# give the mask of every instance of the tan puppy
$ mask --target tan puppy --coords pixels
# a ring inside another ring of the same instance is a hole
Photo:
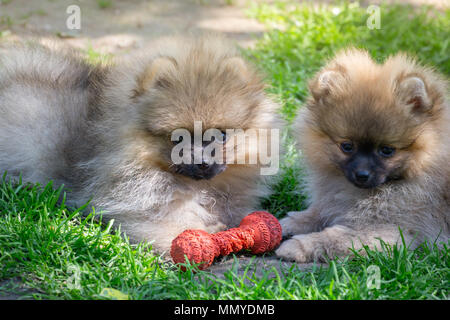
[[[311,97],[296,120],[301,149],[309,170],[308,186],[312,197],[310,207],[302,212],[291,212],[281,222],[285,235],[294,235],[291,239],[284,242],[276,252],[282,258],[304,262],[349,254],[352,246],[358,250],[364,245],[379,249],[380,238],[389,244],[401,244],[400,227],[407,244],[413,248],[423,241],[435,242],[448,241],[450,232],[450,107],[446,99],[448,92],[445,80],[437,73],[400,54],[390,58],[382,65],[375,63],[365,51],[348,50],[339,54],[320,71],[310,84]]]
[[[149,240],[159,253],[169,250],[172,239],[184,230],[192,228],[215,232],[237,225],[243,217],[256,208],[259,196],[265,195],[267,190],[261,183],[260,164],[212,164],[203,159],[200,164],[174,164],[171,151],[179,141],[172,141],[172,132],[177,129],[184,129],[193,134],[195,121],[200,123],[203,131],[213,128],[223,131],[223,140],[217,139],[212,142],[225,152],[233,137],[226,136],[226,129],[279,128],[281,123],[277,114],[278,105],[266,96],[261,78],[223,39],[209,37],[195,40],[174,39],[166,41],[152,52],[126,62],[117,62],[113,67],[93,68],[76,57],[58,54],[42,48],[18,48],[2,59],[4,73],[0,90],[0,170],[7,170],[13,178],[22,173],[24,180],[45,183],[50,180],[66,185],[70,204],[79,205],[92,198],[91,204],[108,220],[113,218],[133,241]],[[246,148],[238,151],[249,157],[255,150]],[[199,146],[204,149],[208,143]]]

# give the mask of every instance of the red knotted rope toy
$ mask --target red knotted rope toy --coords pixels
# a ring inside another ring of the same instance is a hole
[[[213,262],[215,257],[228,255],[232,252],[237,252],[244,249],[249,249],[254,254],[259,254],[264,252],[273,250],[280,243],[282,236],[281,226],[276,218],[268,212],[258,211],[250,214],[243,219],[238,228],[234,228],[214,234],[209,234],[205,231],[201,230],[187,230],[180,234],[173,240],[170,252],[174,263],[185,263],[185,254],[189,261],[196,264],[201,263],[198,268],[202,270],[208,268]]]

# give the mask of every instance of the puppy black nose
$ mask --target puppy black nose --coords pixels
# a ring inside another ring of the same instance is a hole
[[[355,172],[355,177],[358,182],[367,182],[369,179],[370,175],[369,171],[365,170],[359,170]]]

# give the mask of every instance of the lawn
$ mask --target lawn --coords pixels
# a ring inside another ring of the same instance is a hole
[[[147,244],[131,245],[108,225],[103,225],[93,219],[95,211],[87,218],[82,218],[79,211],[56,202],[64,191],[53,187],[11,183],[3,179],[0,184],[0,280],[18,279],[31,289],[27,297],[38,299],[250,299],[449,299],[450,273],[449,245],[440,250],[426,245],[412,252],[403,248],[384,246],[382,253],[366,249],[365,255],[355,252],[355,258],[331,261],[327,266],[315,267],[309,271],[300,271],[293,267],[280,272],[273,268],[256,275],[251,264],[243,276],[231,269],[221,278],[206,271],[193,272],[194,267],[189,266],[185,273],[153,254]],[[403,51],[416,55],[423,62],[434,66],[446,75],[450,76],[450,11],[436,12],[429,8],[416,8],[397,6],[381,6],[381,28],[371,30],[366,27],[367,11],[356,4],[343,3],[327,6],[298,5],[288,1],[249,6],[248,14],[265,23],[268,31],[253,49],[244,51],[245,55],[264,71],[271,86],[268,90],[283,102],[283,115],[290,122],[307,95],[307,80],[336,50],[351,45],[368,49],[376,59],[382,60],[392,53]],[[287,151],[279,179],[274,183],[272,196],[261,200],[262,207],[281,217],[288,211],[304,208],[306,195],[302,192],[302,174],[301,159],[292,146],[288,130],[284,135]],[[379,275],[379,285],[373,285],[374,272]]]

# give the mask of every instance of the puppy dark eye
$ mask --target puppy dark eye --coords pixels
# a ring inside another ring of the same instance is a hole
[[[387,146],[381,146],[378,151],[379,154],[384,157],[392,157],[395,153],[395,148]]]
[[[340,144],[340,146],[341,150],[345,153],[349,153],[353,152],[354,148],[354,146],[352,142],[344,142]]]

